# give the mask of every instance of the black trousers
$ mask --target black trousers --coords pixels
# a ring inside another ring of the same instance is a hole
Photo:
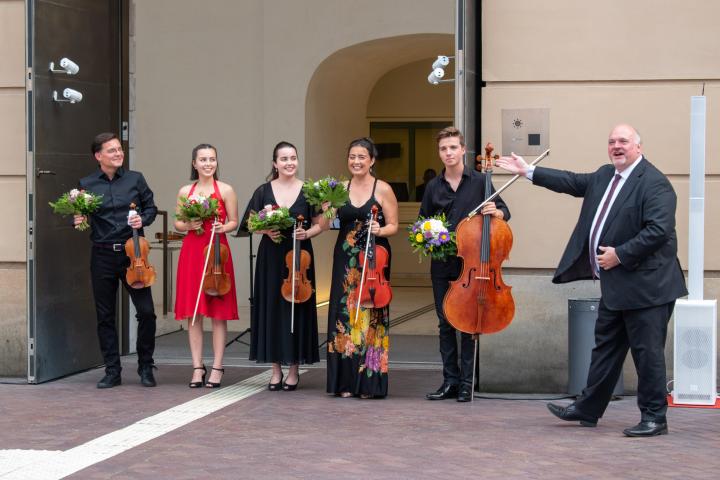
[[[439,347],[443,365],[443,373],[444,383],[454,385],[464,384],[470,386],[473,380],[474,342],[471,335],[466,333],[460,333],[460,350],[458,346],[457,331],[447,320],[443,310],[443,299],[450,285],[450,281],[458,276],[450,277],[431,275],[436,312],[439,320]]]
[[[587,384],[576,404],[576,408],[585,414],[601,418],[611,398],[614,387],[622,371],[623,364],[629,348],[632,355],[638,376],[638,392],[637,401],[642,421],[665,422],[667,406],[666,369],[664,352],[669,318],[672,314],[675,302],[642,309],[614,311],[607,308],[601,298],[595,330],[595,339],[596,345],[592,352]]]
[[[117,372],[121,370],[118,335],[115,325],[116,313],[116,301],[118,285],[120,281],[128,291],[137,312],[138,327],[136,347],[139,365],[153,364],[153,355],[155,344],[156,318],[150,287],[139,289],[130,288],[125,279],[126,270],[129,265],[129,260],[124,251],[119,252],[99,247],[93,245],[91,257],[91,276],[97,316],[97,329],[99,342],[107,372]]]

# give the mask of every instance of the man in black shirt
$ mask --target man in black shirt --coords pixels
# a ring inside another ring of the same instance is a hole
[[[142,384],[147,387],[155,387],[153,354],[155,342],[156,318],[150,287],[136,289],[129,286],[125,279],[126,270],[129,265],[129,260],[124,251],[124,244],[132,235],[133,229],[138,230],[138,235],[143,235],[142,227],[153,223],[157,212],[152,193],[141,173],[123,169],[124,154],[118,137],[112,133],[102,133],[96,136],[92,144],[92,152],[99,165],[98,170],[80,180],[80,188],[98,195],[103,195],[102,204],[90,217],[92,247],[91,262],[91,275],[97,315],[99,341],[105,364],[106,374],[97,384],[97,388],[111,388],[121,384],[121,369],[117,331],[115,325],[116,297],[119,280],[126,287],[137,311],[138,326],[136,347],[139,365],[138,370]],[[76,215],[74,219],[75,226],[85,220],[84,216]],[[136,213],[130,215],[130,203],[136,204]]]
[[[419,214],[422,218],[444,213],[449,224],[450,231],[454,231],[461,220],[465,217],[488,196],[485,191],[485,174],[464,165],[465,146],[463,134],[455,127],[447,127],[439,132],[436,137],[439,155],[445,167],[441,173],[427,184]],[[451,281],[457,279],[461,270],[461,261],[454,255],[446,261],[433,260],[431,264],[431,277],[436,310],[439,320],[440,351],[443,363],[443,384],[437,391],[426,395],[428,400],[442,400],[456,397],[459,402],[471,401],[472,396],[472,381],[474,346],[472,335],[461,332],[460,364],[458,366],[458,347],[455,328],[446,321],[443,309],[443,300]],[[490,202],[480,211],[484,215],[492,215],[498,218],[508,220],[511,214],[502,199],[498,196],[495,203]]]

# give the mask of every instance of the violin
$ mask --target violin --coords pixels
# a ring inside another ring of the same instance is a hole
[[[456,236],[458,255],[463,261],[462,272],[456,281],[450,281],[450,286],[444,298],[443,307],[448,322],[457,330],[474,335],[496,333],[507,327],[514,317],[515,306],[510,287],[503,282],[501,265],[509,256],[513,241],[513,235],[506,221],[487,215],[475,215],[476,209],[457,225]],[[487,203],[492,187],[492,162],[494,158],[491,154],[494,148],[489,142],[485,147],[486,157],[478,156],[485,164],[485,186],[486,200],[483,204]]]
[[[285,257],[285,263],[288,270],[288,277],[284,279],[281,288],[281,294],[286,301],[293,303],[303,303],[310,299],[313,291],[312,283],[307,277],[307,272],[311,263],[311,257],[309,252],[300,248],[300,241],[293,236],[294,239],[292,251],[288,251]],[[302,226],[304,219],[303,215],[298,215],[295,229]]]
[[[202,289],[207,295],[214,296],[222,296],[226,294],[230,291],[232,285],[230,276],[225,269],[229,256],[229,251],[227,246],[220,243],[220,236],[216,233],[211,245],[204,246],[203,255],[205,258],[212,257],[212,262],[208,262],[206,266],[202,282]]]
[[[386,306],[392,301],[392,291],[389,280],[385,278],[384,270],[388,266],[389,254],[387,250],[382,246],[375,245],[375,237],[368,228],[367,238],[365,251],[360,253],[359,261],[363,266],[360,286],[359,305],[366,308],[381,308]],[[370,215],[372,221],[376,221],[377,217],[378,209],[377,205],[372,205]]]
[[[137,229],[132,228],[132,232],[133,236],[125,242],[125,251],[130,260],[130,264],[127,269],[126,274],[126,281],[130,287],[137,289],[148,287],[154,283],[156,276],[155,268],[148,262],[148,255],[150,248],[149,242],[143,237],[139,235]],[[135,203],[131,203],[128,217],[138,214]]]

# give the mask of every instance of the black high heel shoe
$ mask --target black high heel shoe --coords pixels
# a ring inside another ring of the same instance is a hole
[[[278,391],[282,389],[283,381],[283,375],[281,371],[280,381],[276,383],[269,383],[268,386],[268,390],[271,391]]]
[[[203,373],[201,381],[197,382],[191,382],[188,384],[189,388],[201,388],[205,382],[206,374],[207,374],[207,370],[205,365],[204,365],[200,367],[194,367],[193,370],[203,370]]]
[[[211,382],[209,381],[205,384],[206,388],[220,388],[221,386],[221,382]],[[223,373],[223,375],[225,371],[224,368],[219,368],[211,367],[211,370],[219,371]]]
[[[293,391],[297,389],[299,382],[300,378],[298,373],[297,382],[294,384],[288,384],[287,382],[283,382],[282,387],[283,391]]]

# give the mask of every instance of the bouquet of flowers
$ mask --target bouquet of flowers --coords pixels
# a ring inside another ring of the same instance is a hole
[[[323,214],[328,219],[332,217],[332,208],[338,208],[346,204],[349,198],[349,194],[347,189],[343,182],[338,180],[333,177],[328,176],[313,182],[312,178],[304,182],[302,189],[308,203],[313,206],[320,208],[324,202],[330,202],[330,208]]]
[[[447,222],[444,214],[424,218],[420,217],[413,225],[408,228],[409,234],[408,240],[413,248],[414,252],[419,254],[421,262],[423,257],[430,256],[432,259],[446,261],[448,256],[457,255],[456,236],[455,232],[449,232]]]
[[[175,217],[181,221],[204,220],[219,215],[218,200],[212,197],[206,197],[202,195],[194,194],[187,197],[180,197],[180,202],[178,206],[178,212]],[[198,235],[202,235],[205,229],[201,228],[194,231]]]
[[[258,212],[251,211],[248,220],[248,229],[252,232],[267,230],[273,230],[277,231],[286,229],[294,226],[295,221],[291,216],[287,207],[280,207],[276,205],[267,204]],[[280,243],[284,237],[280,235],[273,240],[276,243]]]
[[[65,216],[68,215],[83,215],[87,219],[74,227],[78,230],[83,232],[89,228],[89,223],[86,221],[90,214],[94,213],[102,203],[102,195],[97,195],[84,190],[72,189],[71,191],[63,194],[54,202],[49,202],[49,205],[53,208],[55,213]]]

